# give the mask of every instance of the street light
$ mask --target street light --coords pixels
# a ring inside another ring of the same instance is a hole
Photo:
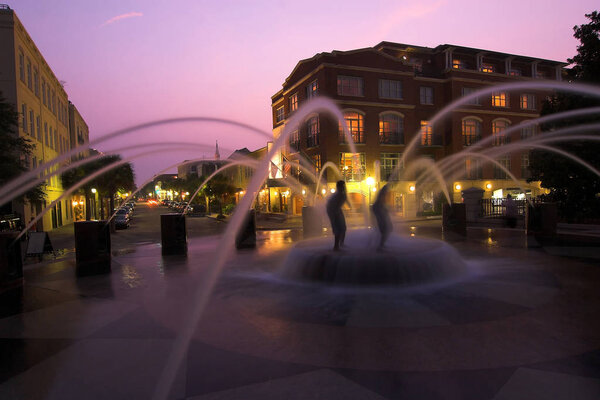
[[[368,187],[369,197],[369,206],[371,203],[371,188],[375,183],[375,181],[373,177],[367,177],[366,179],[366,183]]]
[[[97,189],[93,188],[92,187],[91,192],[95,194],[96,192],[97,194]]]

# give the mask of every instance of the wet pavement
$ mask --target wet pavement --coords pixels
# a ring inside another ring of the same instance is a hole
[[[553,243],[547,246],[530,240],[521,230],[498,228],[470,228],[466,239],[447,238],[476,272],[444,285],[406,289],[367,287],[335,287],[286,279],[279,274],[282,262],[302,233],[296,229],[259,231],[257,249],[234,252],[226,263],[175,377],[169,398],[178,399],[592,399],[600,399],[600,252],[596,245],[576,246]],[[26,267],[23,293],[11,293],[0,296],[0,399],[150,399],[174,344],[192,310],[191,299],[206,278],[220,236],[190,235],[188,256],[162,256],[158,243],[127,243],[115,249],[111,274],[76,278],[73,252]],[[424,237],[438,239],[444,237],[438,222],[424,221],[396,226],[408,239]]]

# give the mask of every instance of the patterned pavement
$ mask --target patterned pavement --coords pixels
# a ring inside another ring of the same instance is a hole
[[[472,268],[472,272],[452,284],[407,289],[334,287],[286,280],[276,273],[296,237],[289,231],[261,232],[258,249],[233,254],[216,286],[171,389],[170,399],[583,399],[600,399],[600,306],[598,248],[575,249],[531,247],[519,230],[469,230],[469,239],[453,243]],[[188,257],[161,257],[159,245],[143,245],[114,257],[112,274],[76,279],[73,254],[25,268],[26,284],[21,294],[3,294],[0,298],[0,399],[149,399],[190,309],[190,300],[204,274],[219,238],[191,238]],[[439,232],[416,229],[416,236],[439,236]]]

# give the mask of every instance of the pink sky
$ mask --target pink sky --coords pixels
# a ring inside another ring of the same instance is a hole
[[[575,54],[577,42],[572,36],[572,26],[587,22],[584,15],[598,7],[597,0],[560,1],[556,0],[507,0],[500,2],[461,0],[383,1],[292,1],[174,0],[170,1],[128,0],[88,1],[50,0],[9,1],[58,78],[65,81],[68,95],[88,123],[92,140],[119,128],[156,119],[184,116],[209,116],[233,119],[268,131],[272,130],[270,98],[281,86],[298,61],[320,52],[370,47],[384,40],[432,47],[446,43],[563,61]],[[223,149],[247,147],[252,150],[265,145],[265,139],[252,133],[224,126],[198,123],[166,126],[133,134],[99,147],[103,150],[152,141],[190,141],[214,145],[216,138]],[[138,184],[171,163],[186,159],[212,156],[212,152],[188,151],[153,156],[134,161]]]

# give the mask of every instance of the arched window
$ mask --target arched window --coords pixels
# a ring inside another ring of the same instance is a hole
[[[403,118],[401,115],[393,113],[382,113],[379,118],[379,144],[404,144],[404,123]]]
[[[510,122],[503,119],[499,119],[492,122],[493,145],[496,146],[504,145],[510,141],[508,136],[503,132],[510,126]]]
[[[481,135],[481,125],[480,121],[474,118],[465,118],[462,122],[462,130],[463,146],[471,146],[480,139]]]
[[[344,113],[344,119],[347,126],[351,133],[353,142],[358,144],[365,143],[364,126],[364,117],[361,113],[354,111],[348,111]],[[339,143],[347,143],[343,128],[341,121],[339,123]]]

